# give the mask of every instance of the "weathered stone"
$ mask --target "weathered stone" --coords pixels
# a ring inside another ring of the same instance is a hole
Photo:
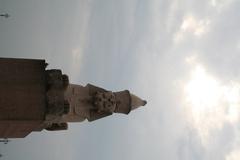
[[[68,124],[66,123],[54,123],[52,124],[44,129],[47,129],[45,130],[51,131],[66,130],[68,129]]]
[[[80,122],[85,120],[92,121],[117,113],[128,114],[130,111],[146,104],[146,101],[141,100],[140,98],[132,94],[127,90],[116,92],[109,91],[99,87],[89,84],[85,86],[69,84],[69,78],[59,70],[55,69],[51,70],[45,70],[46,64],[44,60],[36,60],[16,59],[0,58],[0,88],[0,138],[17,138],[24,137],[33,131],[40,131],[44,128],[49,131],[64,130],[68,129],[68,122]]]

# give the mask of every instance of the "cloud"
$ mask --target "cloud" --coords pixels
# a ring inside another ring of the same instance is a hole
[[[218,11],[222,11],[224,9],[228,8],[231,4],[232,3],[236,0],[211,0],[210,2],[211,6],[217,9]]]
[[[233,151],[228,155],[226,156],[226,160],[238,160],[240,156],[240,150],[238,149],[237,149]]]
[[[208,146],[207,142],[209,142],[209,136],[212,129],[222,128],[225,122],[232,122],[234,125],[239,118],[240,104],[238,99],[239,99],[240,88],[238,83],[230,82],[230,84],[225,85],[220,82],[217,78],[212,77],[206,73],[205,69],[201,66],[197,66],[192,72],[191,78],[184,87],[185,91],[185,96],[187,109],[190,113],[186,114],[191,117],[190,119],[190,123],[199,130],[198,132],[201,138],[203,143]]]
[[[157,130],[168,133],[175,132],[178,136],[172,139],[165,135],[160,134],[162,138],[175,146],[180,146],[179,148],[173,147],[166,151],[176,154],[176,151],[183,152],[182,159],[224,159],[235,147],[236,135],[235,133],[239,131],[236,127],[239,122],[239,103],[235,101],[239,93],[238,71],[234,69],[238,63],[238,52],[236,51],[238,40],[236,36],[238,32],[237,27],[240,24],[234,20],[238,15],[239,4],[234,2],[228,3],[223,3],[224,9],[219,10],[211,6],[208,1],[192,2],[187,5],[187,0],[177,6],[175,0],[170,6],[166,5],[165,15],[170,15],[171,20],[161,19],[163,21],[158,21],[163,13],[159,11],[154,13],[149,20],[157,21],[154,27],[150,27],[154,35],[143,35],[136,46],[138,54],[138,72],[133,79],[133,86],[142,86],[142,88],[136,90],[144,90],[143,95],[149,96],[150,101],[153,101],[151,107],[151,118],[155,120],[159,125]],[[201,63],[205,67],[207,76],[210,83],[204,87],[198,86],[200,90],[203,89],[203,98],[214,100],[211,105],[216,105],[216,109],[210,108],[207,114],[188,112],[187,116],[182,112],[186,104],[182,104],[181,98],[183,98],[183,84],[189,82],[188,77],[196,64],[196,62]],[[185,127],[189,130],[194,130],[195,135],[190,134],[186,136],[186,133],[181,134]],[[177,121],[175,125],[170,125],[175,122],[171,118],[171,114],[177,117]],[[164,47],[161,43],[161,38],[169,42]],[[169,41],[169,37],[176,38],[175,41]],[[187,137],[192,141],[190,146]],[[215,97],[207,97],[210,95],[218,95]],[[164,126],[169,123],[169,128]],[[159,147],[163,145],[167,145],[163,142]],[[184,64],[187,60],[189,64]],[[158,30],[154,28],[162,28]],[[179,127],[174,126],[179,124]],[[186,146],[185,148],[180,148]]]
[[[186,34],[190,34],[196,37],[197,38],[199,38],[208,32],[210,23],[210,20],[208,19],[197,20],[194,16],[190,15],[185,17],[184,17],[183,21],[178,32],[176,34],[175,32],[174,41],[176,43],[178,43],[184,40]]]

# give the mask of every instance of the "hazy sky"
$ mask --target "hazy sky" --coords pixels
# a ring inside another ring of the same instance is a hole
[[[128,115],[116,115],[90,123],[86,122],[70,125],[69,130],[57,132],[35,132],[23,139],[14,139],[8,145],[0,144],[0,153],[6,155],[1,159],[36,160],[123,160],[162,160],[240,160],[240,72],[239,68],[240,60],[240,0],[103,0],[40,0],[0,0],[0,13],[7,12],[12,16],[7,19],[0,17],[0,57],[38,58],[45,59],[50,64],[48,68],[59,68],[69,75],[71,82],[81,84],[92,83],[114,91],[128,89],[148,101],[147,106],[141,108]]]

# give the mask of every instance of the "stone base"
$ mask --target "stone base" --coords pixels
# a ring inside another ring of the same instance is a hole
[[[46,106],[47,102],[46,95],[46,77],[45,70],[46,64],[44,60],[17,59],[5,58],[0,58],[0,122],[0,138],[22,138],[30,133],[35,130],[41,130],[41,125],[45,119]]]

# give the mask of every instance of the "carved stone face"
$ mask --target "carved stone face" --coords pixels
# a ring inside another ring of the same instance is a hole
[[[116,107],[116,99],[114,94],[112,93],[114,92],[97,92],[97,93],[94,98],[94,103],[95,107],[97,107],[98,112],[104,112],[113,113]]]

